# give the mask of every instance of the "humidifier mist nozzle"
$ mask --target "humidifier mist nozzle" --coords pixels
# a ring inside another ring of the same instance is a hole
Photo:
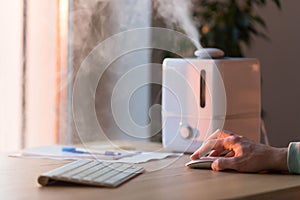
[[[222,50],[215,48],[203,48],[196,50],[194,53],[194,55],[200,59],[216,59],[224,57],[224,52]]]

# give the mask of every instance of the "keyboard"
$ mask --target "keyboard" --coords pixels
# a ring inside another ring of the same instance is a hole
[[[38,178],[38,183],[43,186],[50,185],[57,183],[65,182],[81,184],[96,186],[107,187],[116,187],[120,185],[126,181],[144,172],[144,168],[139,166],[121,163],[116,163],[104,161],[90,160],[82,159],[84,160],[78,160],[63,166],[42,174]]]

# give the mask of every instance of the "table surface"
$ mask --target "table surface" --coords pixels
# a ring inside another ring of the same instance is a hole
[[[132,200],[136,199],[140,200],[153,199],[249,199],[299,199],[300,195],[300,176],[296,175],[282,174],[251,174],[239,173],[231,171],[223,172],[216,172],[209,170],[201,170],[189,169],[183,165],[189,160],[189,156],[185,155],[179,158],[171,158],[144,163],[138,165],[145,166],[146,172],[130,180],[117,188],[106,188],[72,185],[67,185],[40,187],[37,182],[37,177],[42,173],[63,165],[70,161],[63,161],[43,159],[13,158],[4,155],[0,155],[0,191],[1,199],[9,200],[28,199],[58,200],[62,199],[66,200],[70,199],[74,200],[81,199],[125,199]],[[144,150],[159,149],[161,144],[146,143],[142,145]]]

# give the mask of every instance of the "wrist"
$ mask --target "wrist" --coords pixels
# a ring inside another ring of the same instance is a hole
[[[272,169],[274,170],[283,171],[288,171],[287,156],[288,149],[286,148],[278,148],[272,147],[273,149],[273,154],[271,154],[274,160]]]

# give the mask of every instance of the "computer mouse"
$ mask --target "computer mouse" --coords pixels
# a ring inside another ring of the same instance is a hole
[[[199,160],[194,160],[190,161],[184,165],[190,168],[199,169],[211,169],[211,165],[213,161],[214,160],[208,159],[197,159]]]

